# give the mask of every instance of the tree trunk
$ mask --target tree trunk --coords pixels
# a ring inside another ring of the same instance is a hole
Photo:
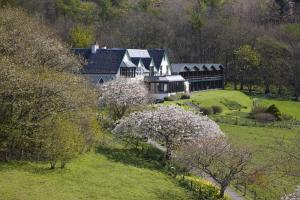
[[[172,152],[172,144],[167,138],[166,140],[166,153],[165,157],[167,161],[171,160]]]
[[[61,161],[61,169],[65,168],[66,164],[66,161]]]
[[[234,80],[234,90],[237,90],[237,80]]]
[[[56,161],[51,161],[50,164],[50,169],[55,169],[56,165]]]
[[[220,198],[224,198],[225,194],[225,191],[226,187],[225,186],[221,186],[220,191]]]
[[[269,84],[266,84],[265,87],[265,95],[269,94],[270,92],[270,88]]]
[[[280,83],[278,86],[278,95],[281,96],[283,94],[282,89],[282,85]]]
[[[244,90],[244,74],[242,74],[240,80],[240,90]]]

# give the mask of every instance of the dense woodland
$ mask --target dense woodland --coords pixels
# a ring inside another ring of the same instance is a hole
[[[225,65],[227,70],[227,81],[232,82],[235,89],[247,89],[251,92],[256,85],[263,86],[265,93],[271,93],[281,95],[291,95],[298,98],[300,92],[299,69],[300,46],[299,42],[300,34],[300,0],[254,0],[248,1],[238,0],[111,0],[1,0],[1,6],[23,7],[29,14],[38,18],[45,24],[52,26],[60,37],[74,47],[86,47],[96,40],[103,46],[131,48],[167,48],[172,62],[203,62],[221,63]]]

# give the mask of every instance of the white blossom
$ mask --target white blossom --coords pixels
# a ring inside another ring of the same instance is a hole
[[[146,135],[152,140],[165,143],[167,150],[167,154],[171,154],[171,152],[175,146],[187,140],[192,140],[201,137],[211,137],[222,136],[224,135],[217,124],[206,116],[198,115],[194,113],[175,106],[159,106],[155,109],[133,113],[126,118],[120,120],[117,126],[115,127],[114,132],[121,135],[132,134],[139,137]]]
[[[100,93],[99,104],[101,107],[105,107],[109,108],[115,120],[120,119],[129,108],[142,105],[149,101],[149,97],[148,90],[145,85],[142,81],[121,78],[121,79],[114,80],[101,85],[100,89]]]

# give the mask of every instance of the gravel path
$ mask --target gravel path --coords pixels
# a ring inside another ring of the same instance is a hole
[[[233,200],[246,200],[243,197],[230,188],[228,187],[225,192],[227,196],[231,198]],[[149,139],[148,142],[148,143],[152,145],[158,149],[162,151],[166,151],[166,148],[156,142]],[[216,185],[217,185],[216,183],[211,177],[207,176],[204,175],[197,172],[195,173],[197,174],[201,177],[207,180]]]

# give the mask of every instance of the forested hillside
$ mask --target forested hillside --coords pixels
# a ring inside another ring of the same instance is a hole
[[[1,6],[10,6],[23,7],[28,13],[41,19],[43,23],[51,25],[62,39],[74,47],[87,47],[96,40],[103,46],[131,48],[166,48],[168,52],[172,62],[208,62],[225,64],[227,71],[227,80],[233,82],[235,87],[242,89],[246,88],[252,91],[254,85],[263,85],[267,94],[272,90],[280,95],[289,94],[298,97],[300,90],[299,48],[300,28],[300,2],[296,0],[255,0],[249,1],[239,0],[235,1],[229,0],[192,0],[188,1],[180,0],[90,0],[84,1],[72,0],[0,0]]]

